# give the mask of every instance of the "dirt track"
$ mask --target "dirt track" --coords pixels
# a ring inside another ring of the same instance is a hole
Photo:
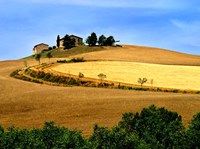
[[[93,125],[96,123],[101,125],[110,127],[116,125],[121,118],[121,114],[125,112],[134,112],[139,111],[144,107],[154,104],[157,106],[164,106],[170,110],[177,111],[181,116],[182,114],[184,125],[189,123],[193,115],[200,111],[200,95],[194,94],[181,94],[167,93],[145,92],[130,91],[111,89],[88,88],[78,87],[62,87],[43,85],[23,81],[12,78],[8,75],[13,71],[24,66],[23,61],[8,61],[6,62],[0,62],[0,123],[5,127],[13,125],[23,128],[42,127],[45,121],[55,121],[59,125],[65,126],[72,129],[82,130],[84,135],[88,135],[91,133]],[[28,64],[32,64],[36,62],[28,62]]]

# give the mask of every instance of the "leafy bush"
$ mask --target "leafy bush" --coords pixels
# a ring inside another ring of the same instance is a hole
[[[74,58],[69,61],[71,62],[85,62],[84,58],[82,57],[80,58]]]
[[[49,46],[48,50],[52,50],[54,48],[50,47]]]
[[[27,70],[29,71],[25,73],[29,74],[31,77],[35,78],[50,82],[62,84],[71,85],[78,85],[78,81],[76,79],[63,76],[53,75],[55,74],[50,73],[46,73],[42,71],[37,71],[39,72],[29,69],[31,70]],[[40,80],[36,80],[33,82],[41,82]]]
[[[193,148],[200,148],[200,112],[198,113],[194,116],[190,125],[189,124],[189,128],[187,132],[189,137],[188,140],[190,140],[188,143],[190,142],[190,147]]]
[[[177,144],[177,138],[180,137],[181,133],[179,133],[184,131],[184,127],[181,120],[181,116],[180,116],[175,112],[171,112],[167,110],[164,108],[157,108],[153,105],[148,108],[144,108],[139,115],[139,113],[132,114],[134,113],[127,113],[123,114],[122,120],[119,122],[119,126],[124,129],[125,129],[126,132],[135,132],[140,138],[145,140],[147,143],[151,144],[152,149],[153,148],[171,148]]]
[[[19,69],[14,71],[9,75],[12,77],[13,77],[17,76],[20,70],[21,69]]]
[[[122,119],[117,126],[110,129],[96,125],[94,127],[93,132],[89,138],[85,139],[79,131],[72,131],[68,129],[63,127],[55,126],[54,122],[45,122],[43,129],[34,129],[30,130],[11,127],[6,130],[0,126],[0,148],[3,149],[21,148],[23,149],[27,148],[36,149],[52,149],[50,148],[58,149],[56,148],[63,149],[67,148],[80,149],[78,148],[85,149],[117,149],[121,148],[126,149],[147,149],[151,148],[156,149],[169,149],[173,148],[194,149],[198,149],[200,146],[200,113],[198,113],[194,116],[190,125],[188,129],[185,129],[182,123],[181,117],[175,112],[171,112],[164,108],[158,108],[153,105],[151,107],[145,108],[139,113],[127,113],[123,114]]]
[[[109,129],[104,127],[100,127],[97,125],[94,126],[94,131],[92,135],[89,139],[90,146],[88,147],[91,148],[100,149],[109,148],[116,149],[120,148],[127,149],[133,149],[137,148],[146,149],[144,148],[149,149],[150,147],[144,140],[140,139],[138,135],[134,133],[128,133],[119,127],[118,126],[111,129],[110,131]]]
[[[70,60],[57,60],[57,63],[74,63],[81,62],[85,62],[84,58],[74,58]]]
[[[87,145],[87,141],[82,136],[80,132],[76,131],[71,131],[66,128],[62,127],[55,126],[53,122],[46,122],[43,128],[44,129],[34,129],[32,130],[20,129],[13,127],[9,128],[7,132],[4,132],[0,133],[0,147],[1,149],[8,148],[10,149],[15,148],[20,148],[43,149],[60,148],[58,149],[72,148],[76,149],[83,148]]]
[[[79,73],[79,78],[83,78],[84,76],[84,74],[80,72]]]
[[[171,92],[176,93],[178,93],[178,91],[179,90],[175,89]]]
[[[57,63],[68,63],[68,61],[66,60],[57,60]]]

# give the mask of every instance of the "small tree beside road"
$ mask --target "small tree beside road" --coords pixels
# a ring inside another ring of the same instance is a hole
[[[40,62],[39,63],[40,66],[40,64],[41,54],[36,54],[35,57],[36,61]]]
[[[140,78],[139,77],[138,82],[141,86],[142,89],[143,84],[147,82],[147,78]]]
[[[53,57],[51,53],[52,52],[49,52],[45,55],[49,58],[49,64],[50,62],[50,58],[52,58]]]
[[[101,72],[98,76],[101,82],[101,85],[103,81],[106,77],[106,75],[102,73]]]

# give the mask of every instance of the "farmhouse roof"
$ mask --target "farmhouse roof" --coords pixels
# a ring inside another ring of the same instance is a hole
[[[69,37],[73,37],[81,39],[82,39],[84,38],[71,34],[73,35],[69,35]],[[64,37],[60,39],[60,40],[64,40]]]
[[[75,37],[80,39],[84,39],[80,37],[72,34],[72,35],[69,36],[71,37]]]
[[[41,43],[36,45],[33,47],[41,46],[39,45],[44,45],[48,46],[50,45],[43,43]]]

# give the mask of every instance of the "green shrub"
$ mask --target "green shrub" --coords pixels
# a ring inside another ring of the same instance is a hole
[[[178,91],[179,90],[175,89],[171,92],[176,93],[178,93]]]
[[[189,130],[188,128],[187,134],[189,138],[187,139],[189,140],[188,143],[190,143],[190,147],[196,149],[198,149],[200,146],[200,112],[198,113],[194,116],[193,117],[191,124],[189,126]]]
[[[49,46],[48,50],[52,50],[54,48],[50,47]]]
[[[43,128],[39,129],[32,129],[30,130],[11,127],[6,130],[0,125],[0,149],[12,149],[17,148],[24,149],[28,148],[35,149],[63,149],[67,148],[72,149],[113,149],[147,149],[151,148],[156,149],[170,149],[175,148],[192,149],[198,149],[200,146],[200,113],[198,113],[194,116],[190,125],[188,129],[185,129],[182,123],[181,117],[175,112],[171,112],[164,108],[158,108],[153,105],[145,108],[139,113],[124,113],[121,120],[118,125],[110,129],[96,125],[93,127],[93,132],[89,138],[85,139],[79,131],[72,131],[64,127],[55,126],[54,122],[46,122]]]
[[[79,78],[83,78],[84,76],[84,74],[80,72],[79,71],[79,76],[78,74]]]
[[[36,76],[36,78],[39,78],[40,79],[45,77],[45,73],[43,71],[39,71]]]
[[[46,122],[43,128],[44,129],[34,129],[32,130],[20,129],[13,127],[9,128],[7,132],[0,133],[0,148],[3,149],[11,149],[18,148],[23,149],[27,148],[36,149],[43,149],[60,148],[58,149],[72,148],[76,149],[83,148],[87,145],[87,141],[82,136],[80,132],[76,131],[71,131],[66,128],[62,127],[55,126],[53,122]]]
[[[100,149],[121,149],[138,149],[136,148],[145,149],[149,149],[150,147],[144,140],[140,139],[138,135],[134,133],[128,133],[119,127],[118,126],[111,129],[110,131],[109,129],[104,127],[100,127],[97,125],[94,126],[94,131],[92,135],[89,139],[89,144],[90,144],[89,148]]]
[[[132,87],[128,87],[128,90],[132,90],[134,88]]]
[[[84,58],[82,57],[80,58],[74,58],[69,61],[71,62],[85,62]]]
[[[150,143],[152,148],[171,148],[177,144],[180,144],[179,140],[176,139],[180,137],[184,131],[184,127],[182,123],[181,118],[176,112],[171,112],[167,110],[164,108],[157,108],[153,105],[148,108],[144,108],[139,115],[139,113],[134,114],[132,113],[125,113],[122,118],[123,119],[119,122],[119,126],[124,129],[127,133],[130,132],[135,132],[140,138],[145,140],[149,145]]]
[[[156,91],[158,92],[163,91],[159,88],[157,88]]]
[[[73,58],[70,60],[57,60],[57,63],[74,63],[81,62],[85,62],[84,58]]]
[[[11,77],[15,77],[16,76],[20,74],[18,74],[20,70],[20,69],[13,71],[10,75]]]
[[[44,78],[43,79],[43,80],[47,81],[51,81],[49,80],[51,76],[51,75],[52,74],[49,73],[45,74]]]
[[[68,61],[66,60],[57,60],[57,63],[68,63]]]

